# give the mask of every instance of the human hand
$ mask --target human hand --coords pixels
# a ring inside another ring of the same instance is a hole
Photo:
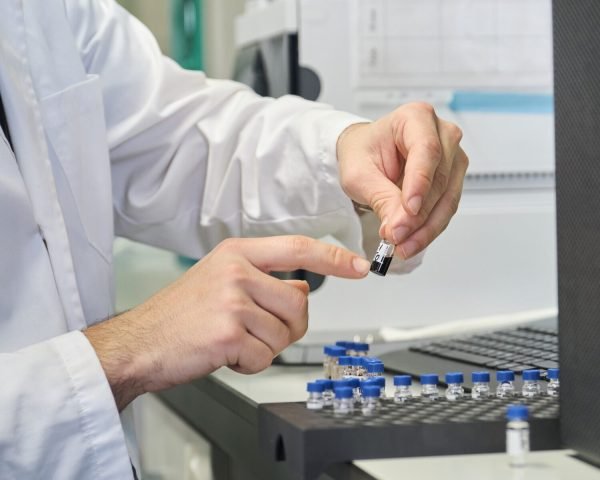
[[[348,196],[357,203],[370,206],[381,220],[380,237],[396,244],[396,251],[403,259],[410,258],[428,246],[447,226],[451,218],[457,211],[462,191],[463,180],[468,166],[468,158],[459,144],[463,134],[456,125],[438,118],[432,106],[424,103],[413,103],[404,105],[373,123],[353,124],[341,133],[337,143],[337,153],[342,187]]]
[[[302,268],[321,274],[352,278],[362,278],[369,272],[369,261],[347,250],[302,236],[282,236],[256,239],[230,239],[223,242],[176,281],[133,310],[91,327],[84,332],[95,349],[109,381],[120,410],[141,393],[161,390],[208,374],[224,365],[244,374],[258,372],[270,365],[274,357],[291,343],[301,338],[307,330],[307,306],[308,284],[302,281],[282,281],[267,274],[271,271],[290,271]]]

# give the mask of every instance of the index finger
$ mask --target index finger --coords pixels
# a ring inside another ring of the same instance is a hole
[[[239,245],[237,249],[255,266],[265,272],[278,271],[292,271],[298,269],[303,269],[324,275],[332,275],[345,278],[363,278],[369,271],[371,262],[344,248],[318,241],[309,237],[297,235],[290,236],[277,236],[262,238],[239,239]]]
[[[405,154],[406,160],[404,176],[402,187],[402,197],[405,208],[409,214],[417,215],[430,191],[432,186],[435,173],[442,159],[442,147],[437,126],[437,118],[432,107],[428,105],[421,108],[415,108],[410,119],[404,126],[401,132],[401,138],[395,138],[398,149]]]

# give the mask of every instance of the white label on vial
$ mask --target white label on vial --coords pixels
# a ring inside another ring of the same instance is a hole
[[[528,429],[508,429],[507,432],[507,454],[517,456],[529,452],[529,433]]]

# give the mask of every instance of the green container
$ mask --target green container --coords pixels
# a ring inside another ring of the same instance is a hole
[[[194,70],[203,70],[203,64],[202,23],[202,0],[171,0],[171,38],[172,56],[183,68]]]

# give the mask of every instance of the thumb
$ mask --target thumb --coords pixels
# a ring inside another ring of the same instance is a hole
[[[303,280],[282,280],[286,283],[298,289],[304,293],[306,295],[308,295],[310,291],[310,287],[307,281]]]

